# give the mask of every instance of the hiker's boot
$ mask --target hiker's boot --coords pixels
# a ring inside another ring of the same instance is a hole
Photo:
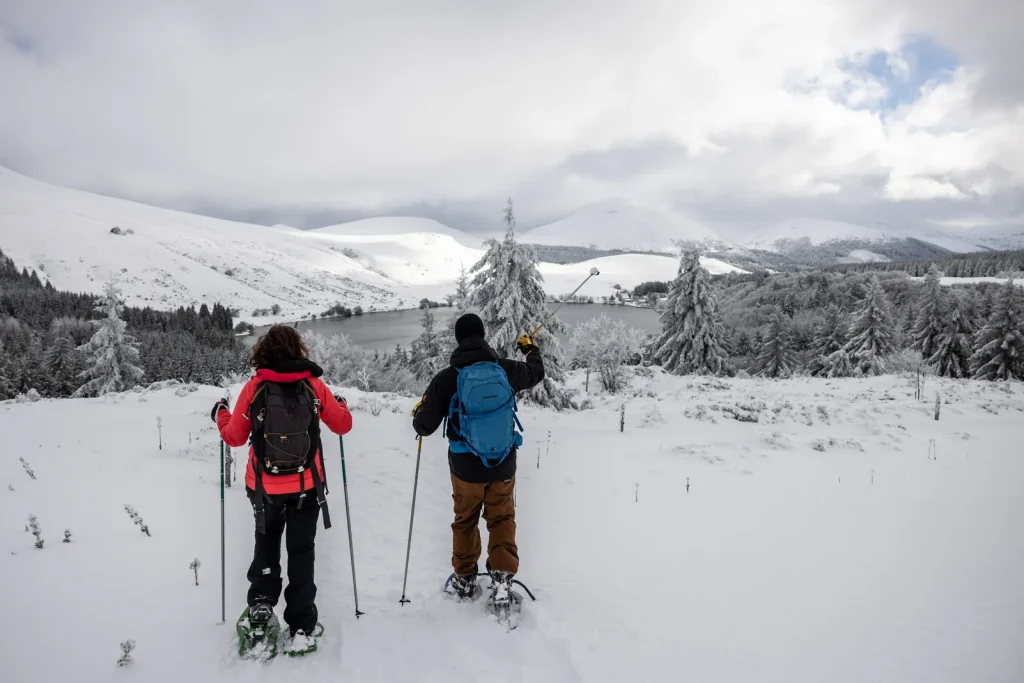
[[[249,611],[249,621],[252,628],[266,628],[275,616],[272,606],[268,603],[257,603],[250,606]]]
[[[490,578],[492,582],[491,589],[491,597],[493,604],[497,607],[510,605],[513,600],[512,587],[513,574],[509,572],[497,571],[490,571]]]
[[[453,591],[462,600],[471,599],[475,596],[477,587],[476,573],[464,575],[454,575],[451,582],[451,587]]]

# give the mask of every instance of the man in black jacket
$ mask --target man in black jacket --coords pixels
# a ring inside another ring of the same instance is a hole
[[[516,448],[494,468],[487,468],[478,456],[470,452],[460,452],[456,442],[462,441],[456,424],[449,420],[446,436],[450,442],[449,456],[455,515],[453,525],[453,589],[462,598],[473,597],[476,589],[476,577],[481,549],[479,522],[481,511],[487,523],[489,538],[487,567],[494,582],[508,583],[518,570],[519,560],[515,537],[515,509],[513,496],[516,470]],[[540,352],[529,336],[518,339],[517,345],[526,362],[503,359],[486,343],[483,321],[475,314],[465,314],[457,320],[454,330],[458,346],[451,356],[450,365],[435,376],[414,411],[413,427],[421,437],[434,433],[447,415],[457,388],[458,369],[483,361],[497,361],[505,372],[512,390],[517,393],[532,388],[544,379],[544,367]]]

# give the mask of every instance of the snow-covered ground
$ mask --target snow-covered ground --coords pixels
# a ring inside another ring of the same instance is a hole
[[[362,616],[354,618],[337,440],[326,439],[334,529],[318,532],[318,602],[326,632],[320,652],[303,660],[279,659],[265,666],[237,661],[233,621],[243,607],[253,531],[250,509],[240,487],[227,491],[228,625],[220,624],[218,446],[208,409],[222,391],[212,387],[132,393],[98,399],[0,405],[0,519],[4,681],[326,681],[670,681],[1018,683],[1024,673],[1024,505],[1022,440],[1024,385],[929,380],[924,401],[915,401],[906,378],[768,381],[677,378],[655,374],[635,378],[625,402],[625,433],[618,432],[620,398],[596,396],[591,410],[559,414],[527,406],[520,412],[526,429],[517,490],[521,575],[537,595],[518,630],[507,634],[477,606],[449,602],[438,592],[450,569],[450,488],[443,441],[437,435],[425,441],[406,607],[400,597],[415,457],[408,414],[412,399],[370,396],[342,387],[354,407],[355,428],[345,441]],[[37,515],[46,547],[37,551],[24,527],[30,514]],[[137,640],[132,668],[117,669],[121,640]],[[146,538],[122,508],[132,504],[152,531]],[[941,421],[932,420],[935,391],[943,397]],[[197,556],[202,564],[197,588],[188,564]],[[371,399],[387,404],[378,418],[366,410]],[[164,449],[157,449],[157,418],[162,418]],[[22,456],[37,475],[32,481],[18,461]],[[73,530],[72,544],[60,543],[65,527]]]

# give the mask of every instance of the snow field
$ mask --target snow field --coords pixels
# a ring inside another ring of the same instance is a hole
[[[132,393],[103,398],[0,405],[0,426],[8,439],[0,459],[0,580],[4,586],[5,680],[280,681],[281,677],[373,681],[867,681],[1019,681],[1024,668],[1024,587],[1018,577],[1024,558],[1024,463],[1020,449],[1024,386],[928,379],[927,400],[917,402],[906,379],[760,381],[669,377],[655,371],[634,378],[621,397],[591,396],[592,409],[560,414],[524,406],[525,444],[520,454],[517,500],[522,579],[539,599],[526,605],[521,628],[507,634],[476,604],[456,604],[438,594],[449,569],[451,496],[444,441],[437,434],[424,441],[408,589],[411,605],[399,607],[416,447],[407,415],[413,400],[340,388],[354,409],[355,429],[345,440],[362,619],[354,617],[337,439],[324,436],[334,528],[318,531],[318,603],[326,634],[316,655],[262,666],[236,660],[233,621],[243,609],[253,527],[242,488],[227,491],[228,625],[220,622],[218,443],[208,410],[222,391],[212,387]],[[24,527],[29,514],[37,514],[47,546],[37,551]],[[117,669],[121,640],[137,640],[132,668]],[[131,503],[152,531],[146,538],[122,508]],[[944,397],[940,422],[933,420],[935,390]],[[157,450],[156,416],[163,418],[164,450]],[[194,556],[202,561],[196,588],[189,565]],[[38,479],[30,480],[17,458],[28,460]],[[374,400],[386,405],[376,418],[367,409]],[[59,543],[65,526],[74,532],[72,544]],[[619,434],[619,409],[625,402],[626,428]],[[933,438],[938,459],[928,459]],[[570,381],[583,390],[579,372]]]

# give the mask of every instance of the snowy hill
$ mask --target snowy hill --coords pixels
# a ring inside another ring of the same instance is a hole
[[[642,254],[620,254],[567,265],[541,263],[539,269],[544,278],[544,286],[548,294],[556,296],[570,293],[580,284],[591,267],[597,267],[602,275],[593,280],[581,291],[580,295],[597,296],[609,294],[615,284],[629,290],[644,282],[653,281],[672,281],[677,276],[680,260],[676,257]],[[712,275],[744,271],[717,259],[702,256],[701,263]]]
[[[453,228],[433,219],[414,217],[381,217],[358,220],[316,229],[310,232],[322,235],[349,236],[373,236],[428,233],[449,236],[463,246],[480,249],[485,238],[482,234],[472,234]]]
[[[444,443],[438,435],[424,441],[406,606],[399,606],[415,463],[408,400],[339,388],[353,406],[356,426],[345,442],[361,619],[354,612],[337,438],[324,439],[334,527],[317,535],[318,606],[326,632],[319,652],[300,660],[281,658],[265,666],[237,661],[233,622],[244,605],[253,534],[252,509],[238,484],[226,492],[227,625],[221,624],[218,441],[208,414],[218,388],[168,389],[93,399],[0,405],[0,429],[8,437],[0,455],[0,576],[4,589],[4,680],[20,683],[136,681],[151,683],[310,680],[450,682],[454,680],[614,683],[641,681],[893,683],[915,680],[943,683],[1020,680],[1024,593],[1019,567],[1024,554],[1024,460],[1017,456],[1024,385],[928,380],[944,398],[941,421],[933,421],[930,402],[917,402],[904,379],[759,381],[665,377],[656,371],[651,378],[637,377],[625,398],[626,432],[617,427],[621,397],[593,396],[593,410],[560,414],[526,406],[519,411],[526,429],[517,482],[517,518],[522,580],[536,593],[519,629],[508,634],[485,613],[483,603],[457,604],[439,594],[450,560],[451,491]],[[46,544],[38,551],[23,525],[36,514]],[[137,641],[130,669],[114,665],[127,638]],[[145,537],[123,510],[133,505],[153,534]],[[157,450],[156,417],[163,420],[163,450]],[[371,399],[385,404],[378,418],[367,410]],[[200,559],[199,586],[193,585],[192,558]],[[24,458],[37,478],[30,479],[18,458]]]
[[[458,273],[458,260],[472,260],[477,252],[458,244],[451,236],[426,233],[372,237],[331,235],[220,220],[52,186],[0,168],[0,248],[20,266],[34,268],[60,289],[97,292],[112,274],[121,281],[128,303],[163,308],[218,301],[240,308],[245,318],[251,309],[281,305],[283,319],[321,311],[336,302],[378,309],[414,307],[421,297],[442,298]]]
[[[594,246],[599,249],[615,249],[645,251],[662,251],[678,253],[678,244],[715,246],[723,242],[712,230],[681,215],[646,207],[634,206],[618,199],[588,206],[564,219],[532,229],[523,235],[523,241],[536,244],[562,246]]]

